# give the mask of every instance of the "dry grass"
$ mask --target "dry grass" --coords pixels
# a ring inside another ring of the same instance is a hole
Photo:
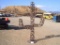
[[[31,12],[31,8],[28,6],[9,6],[3,9],[3,10],[7,12],[5,13],[12,13],[21,14],[30,13]],[[38,8],[36,8],[36,12],[46,12]]]

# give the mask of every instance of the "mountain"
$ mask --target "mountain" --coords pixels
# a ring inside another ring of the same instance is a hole
[[[5,13],[19,14],[26,14],[31,12],[31,8],[28,6],[9,6],[7,7],[3,8],[5,9],[1,9],[5,11]],[[41,12],[46,12],[38,8],[36,8],[36,12],[40,13]]]

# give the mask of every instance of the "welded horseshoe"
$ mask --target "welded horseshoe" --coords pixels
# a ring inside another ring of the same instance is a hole
[[[44,14],[43,12],[40,19],[40,23],[39,26],[43,26],[45,20],[43,16]]]

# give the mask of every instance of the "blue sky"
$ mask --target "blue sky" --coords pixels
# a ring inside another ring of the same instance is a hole
[[[31,5],[29,4],[33,1],[37,7],[38,7],[44,10],[49,11],[60,11],[60,7],[59,3],[60,5],[60,0],[0,0],[0,8],[3,8],[7,6],[13,6],[13,5],[17,6],[22,5],[27,5],[25,6]]]

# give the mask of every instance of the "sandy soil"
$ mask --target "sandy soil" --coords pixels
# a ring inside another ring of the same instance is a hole
[[[0,45],[60,45],[60,23],[57,23],[52,20],[45,20],[45,22],[43,26],[41,27],[35,27],[35,37],[36,43],[35,44],[31,44],[28,42],[30,39],[30,30],[28,29],[21,29],[13,30],[15,29],[4,30],[0,30]],[[15,25],[19,26],[18,20],[19,18],[16,19],[12,18],[11,19],[11,23],[8,25]],[[27,24],[31,24],[26,22],[28,21],[25,21],[26,20],[30,21],[27,19],[29,18],[24,18],[24,19],[25,22],[23,23]],[[38,23],[39,21],[39,19],[36,19],[35,23]]]

